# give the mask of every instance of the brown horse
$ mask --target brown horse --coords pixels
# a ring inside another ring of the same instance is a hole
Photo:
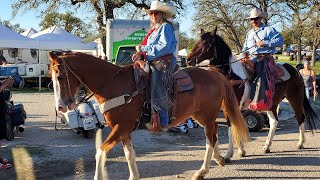
[[[75,107],[75,101],[79,87],[84,85],[93,93],[100,105],[105,104],[113,107],[104,113],[107,125],[113,129],[96,154],[96,166],[95,179],[104,178],[104,166],[107,154],[115,145],[121,141],[128,164],[130,173],[130,179],[139,179],[139,175],[136,163],[135,153],[132,145],[131,134],[138,125],[144,102],[146,101],[145,92],[141,90],[138,95],[134,93],[136,89],[133,70],[133,66],[129,65],[124,67],[117,66],[92,56],[80,53],[70,54],[66,54],[58,57],[51,52],[49,56],[51,61],[50,70],[52,77],[56,102],[56,109],[60,111],[64,112]],[[237,145],[242,141],[246,141],[248,136],[248,132],[245,121],[237,107],[237,101],[233,91],[230,85],[224,76],[220,73],[213,73],[197,68],[190,68],[186,70],[195,84],[192,90],[179,93],[176,100],[176,118],[169,126],[174,126],[185,121],[186,118],[191,117],[204,127],[206,139],[206,148],[205,159],[201,169],[195,173],[194,179],[202,178],[208,173],[212,156],[219,165],[224,165],[224,160],[219,153],[217,139],[217,124],[215,120],[221,105],[228,114],[233,128],[234,140]],[[131,101],[125,101],[121,104],[116,105],[123,97],[127,98],[127,94],[132,97]]]
[[[282,65],[290,75],[290,79],[280,83],[276,84],[275,93],[273,99],[273,105],[270,111],[266,111],[270,122],[270,128],[267,140],[264,147],[263,146],[264,154],[270,152],[270,148],[272,141],[278,122],[277,114],[276,110],[279,103],[285,98],[287,98],[295,112],[295,116],[299,125],[300,136],[298,144],[298,148],[300,149],[304,148],[303,143],[305,142],[305,138],[304,134],[305,130],[304,123],[306,119],[311,131],[316,128],[316,123],[319,123],[319,119],[310,104],[305,94],[305,90],[303,81],[301,77],[294,67],[286,63]],[[192,50],[187,59],[188,64],[193,66],[201,63],[206,60],[209,60],[209,66],[217,68],[226,76],[232,81],[236,81],[245,82],[246,77],[242,76],[247,72],[240,72],[244,70],[241,63],[233,55],[228,45],[224,42],[222,38],[216,35],[216,30],[213,32],[202,33],[201,38]],[[234,89],[239,102],[243,93],[243,86],[236,83]],[[229,147],[232,147],[232,142],[229,141]],[[234,151],[228,148],[228,152],[232,152]],[[240,107],[242,105],[240,101]]]

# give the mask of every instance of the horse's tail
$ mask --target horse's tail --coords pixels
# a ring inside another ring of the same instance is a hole
[[[313,133],[313,130],[316,129],[316,123],[320,124],[320,121],[317,115],[311,106],[309,101],[306,96],[306,92],[304,90],[304,95],[303,106],[305,119],[307,122],[309,126],[312,133]]]
[[[231,86],[228,82],[225,83],[225,87],[226,93],[223,102],[224,111],[226,111],[229,118],[229,120],[231,124],[231,128],[233,136],[233,141],[236,143],[237,147],[240,147],[240,141],[245,142],[249,141],[248,140],[248,136],[249,134],[246,121],[245,121],[243,116],[240,111],[238,106],[238,102],[234,92]]]

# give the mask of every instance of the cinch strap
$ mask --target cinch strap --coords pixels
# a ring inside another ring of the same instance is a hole
[[[117,97],[114,98],[104,102],[105,103],[100,104],[99,107],[102,113],[106,112],[111,109],[122,105],[127,103],[126,102],[125,97],[130,96],[130,95],[125,94],[127,95],[124,95]]]

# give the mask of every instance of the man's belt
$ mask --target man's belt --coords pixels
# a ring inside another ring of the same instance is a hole
[[[255,54],[256,57],[270,57],[272,55],[269,53],[263,53],[259,54]]]
[[[173,54],[168,54],[164,55],[156,59],[155,61],[159,61],[163,60],[168,61],[172,60],[173,56]]]

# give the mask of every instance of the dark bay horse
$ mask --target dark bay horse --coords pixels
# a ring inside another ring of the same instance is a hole
[[[305,94],[305,90],[303,81],[300,75],[295,68],[286,63],[282,65],[287,70],[291,77],[286,81],[276,84],[275,93],[273,99],[273,105],[270,111],[266,111],[270,122],[270,130],[265,144],[263,148],[265,154],[269,152],[272,141],[278,122],[277,114],[276,110],[279,103],[285,98],[287,98],[295,112],[295,116],[298,122],[300,135],[298,144],[298,148],[300,149],[304,148],[305,136],[305,119],[308,126],[312,132],[316,127],[316,123],[319,123],[319,119],[310,104]],[[243,81],[247,83],[242,76],[244,69],[241,64],[232,53],[228,45],[224,42],[222,38],[216,35],[216,30],[213,32],[202,33],[201,38],[192,50],[187,58],[187,63],[194,66],[200,64],[204,61],[209,61],[209,66],[216,69],[225,75],[232,81]],[[243,86],[236,84],[233,86],[241,108],[242,105],[240,100],[244,93]],[[229,141],[229,147],[232,147],[232,142]],[[233,149],[228,149],[228,152],[233,152]]]
[[[78,88],[84,85],[93,93],[100,105],[107,105],[113,107],[104,113],[107,125],[113,129],[96,153],[96,166],[95,179],[99,179],[104,178],[104,167],[107,153],[117,144],[121,141],[128,164],[130,173],[130,179],[139,179],[139,175],[136,163],[135,151],[132,146],[131,134],[139,124],[141,113],[143,109],[143,105],[146,99],[144,90],[135,95],[136,89],[133,70],[133,66],[129,65],[124,67],[117,66],[92,56],[80,53],[75,53],[65,54],[59,57],[50,52],[49,56],[51,61],[50,70],[52,77],[57,110],[63,112],[75,107],[76,103]],[[179,93],[176,102],[176,118],[169,126],[174,126],[184,121],[189,117],[191,117],[204,127],[206,139],[206,150],[204,162],[200,170],[195,173],[193,179],[202,179],[209,170],[211,160],[212,156],[219,165],[224,165],[224,159],[219,153],[217,138],[217,124],[215,120],[221,107],[230,117],[235,144],[240,145],[240,141],[247,141],[248,135],[248,131],[246,123],[237,107],[237,100],[229,83],[225,77],[220,73],[214,73],[197,68],[188,68],[186,71],[190,76],[194,83],[194,87],[192,90]],[[131,101],[125,101],[122,97],[132,97]],[[120,103],[122,98],[123,103]]]

